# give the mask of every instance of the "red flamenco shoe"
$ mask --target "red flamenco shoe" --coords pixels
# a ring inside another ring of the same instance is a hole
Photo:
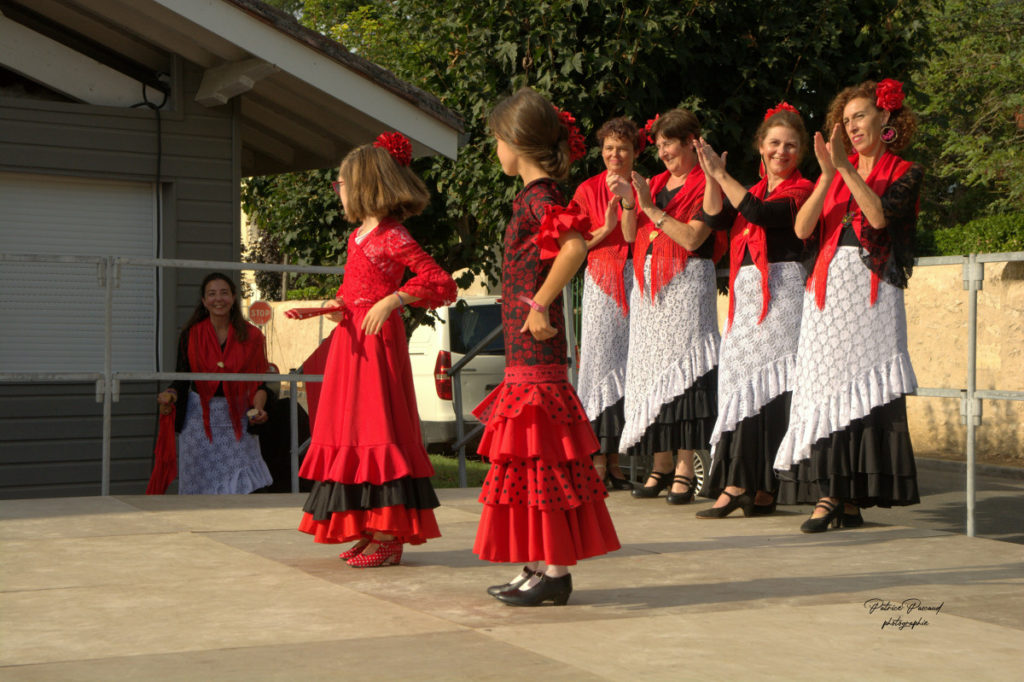
[[[339,554],[339,558],[346,560],[346,561],[361,554],[365,548],[372,541],[368,538],[363,538],[350,548],[347,550]]]
[[[347,560],[347,564],[353,567],[361,568],[372,567],[377,567],[389,565],[398,565],[401,560],[403,549],[403,542],[396,540],[390,541],[378,541],[378,548],[372,553],[368,554],[362,553]]]

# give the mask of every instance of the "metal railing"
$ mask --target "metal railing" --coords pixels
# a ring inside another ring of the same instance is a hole
[[[200,379],[275,380],[289,383],[292,398],[290,415],[292,480],[292,491],[298,491],[298,451],[297,381],[322,381],[323,375],[294,373],[284,374],[221,374],[115,371],[112,354],[113,290],[118,287],[121,266],[207,270],[292,272],[327,274],[343,274],[343,267],[286,265],[174,259],[109,256],[86,256],[0,253],[0,262],[91,264],[96,265],[99,285],[105,288],[104,337],[104,366],[102,372],[0,372],[0,383],[61,382],[80,382],[95,381],[97,402],[103,402],[101,476],[101,495],[110,495],[110,460],[112,405],[120,398],[120,381],[156,381],[180,379]],[[975,536],[976,429],[982,424],[982,400],[1024,401],[1024,390],[977,390],[977,293],[983,289],[985,263],[1024,262],[1024,252],[961,255],[915,259],[915,266],[963,265],[963,289],[968,292],[968,348],[966,386],[961,388],[918,388],[913,395],[959,399],[961,423],[965,425],[967,536]],[[448,371],[453,378],[453,397],[456,419],[460,486],[466,486],[465,445],[483,426],[466,435],[463,417],[460,373],[467,363],[502,331],[498,326]],[[566,324],[570,351],[575,345],[573,324]],[[572,310],[575,303],[567,287],[564,297],[566,310]]]

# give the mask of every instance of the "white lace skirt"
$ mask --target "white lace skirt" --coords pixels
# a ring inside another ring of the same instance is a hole
[[[236,440],[226,399],[222,397],[212,397],[209,404],[212,441],[207,437],[203,423],[201,402],[197,393],[190,391],[188,395],[188,411],[183,429],[178,438],[179,494],[247,494],[272,483],[272,478],[260,452],[258,439],[245,431],[247,424],[246,416],[242,416],[242,439]]]
[[[792,399],[789,427],[777,454],[774,466],[777,471],[784,471],[809,458],[812,444],[846,427],[854,420],[866,417],[871,411],[915,390],[917,383],[907,349],[907,326],[902,289],[880,281],[877,302],[870,306],[871,272],[863,263],[856,247],[840,246],[828,270],[826,302],[823,310],[818,308],[813,291],[805,292],[796,364],[796,382]]]
[[[619,450],[624,452],[640,440],[649,426],[654,423],[663,405],[681,395],[701,377],[717,366],[720,338],[717,325],[715,276],[714,266],[709,259],[690,258],[685,268],[661,289],[652,304],[649,288],[643,292],[635,281],[630,299],[629,353],[626,373],[625,422]],[[648,255],[644,269],[646,282],[650,282],[651,259]]]
[[[722,337],[718,373],[718,417],[711,437],[712,451],[724,433],[733,431],[741,421],[757,415],[765,405],[784,393],[793,390],[804,288],[804,269],[799,262],[769,263],[769,288],[771,296],[768,312],[763,321],[758,324],[762,308],[762,291],[761,274],[755,265],[742,266],[734,282],[735,306],[733,326]]]
[[[625,380],[629,346],[629,317],[625,315],[614,299],[606,294],[593,280],[589,272],[585,272],[583,293],[580,362],[577,392],[589,419],[593,422],[606,410],[623,398],[625,394]],[[624,271],[626,297],[628,301],[633,287],[632,262],[627,261]]]

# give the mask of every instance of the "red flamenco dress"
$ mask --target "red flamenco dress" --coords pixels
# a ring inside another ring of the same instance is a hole
[[[406,336],[400,312],[394,311],[376,335],[366,335],[361,329],[364,316],[375,303],[399,290],[420,298],[416,306],[435,307],[455,300],[456,284],[395,220],[386,219],[359,241],[354,230],[349,239],[347,264],[339,295],[345,303],[346,313],[332,337],[311,445],[298,475],[315,482],[306,502],[299,530],[313,535],[316,542],[338,543],[356,540],[375,531],[395,536],[396,540],[417,545],[440,536],[433,509],[440,505],[429,479],[434,472],[422,442]],[[405,268],[411,269],[415,276],[403,283]]]
[[[545,341],[537,341],[531,334],[520,331],[531,308],[519,297],[532,297],[548,275],[552,259],[558,254],[558,236],[569,229],[585,233],[585,220],[561,207],[565,201],[553,180],[541,179],[528,184],[514,200],[512,217],[504,236],[502,319],[506,351],[505,380],[473,411],[486,425],[478,452],[492,463],[478,500],[484,505],[474,547],[481,559],[496,562],[543,562],[556,565],[574,565],[578,560],[618,550],[620,545],[604,500],[608,494],[590,459],[600,448],[585,412],[567,377],[565,328],[561,295],[549,307],[550,322],[558,334]]]

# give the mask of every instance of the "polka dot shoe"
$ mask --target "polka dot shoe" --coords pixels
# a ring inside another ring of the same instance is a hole
[[[347,560],[347,564],[353,567],[361,568],[372,567],[377,567],[389,565],[398,565],[401,559],[403,550],[403,544],[401,541],[393,540],[391,541],[379,541],[377,549],[371,553],[362,553]]]

